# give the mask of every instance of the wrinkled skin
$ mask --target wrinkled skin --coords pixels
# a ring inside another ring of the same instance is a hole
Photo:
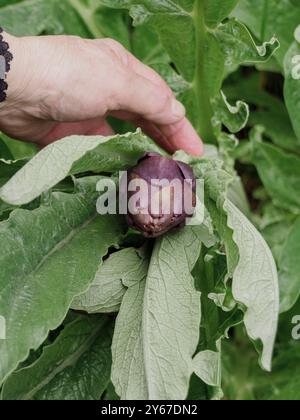
[[[143,180],[147,182],[148,187],[147,196],[143,196],[142,203],[139,199],[136,212],[127,214],[127,221],[130,226],[140,231],[145,237],[150,238],[159,237],[175,227],[181,227],[185,225],[186,218],[193,214],[196,203],[196,183],[194,174],[192,169],[184,163],[160,155],[156,153],[147,153],[128,174],[128,183],[133,180]],[[177,195],[174,188],[168,184],[157,185],[157,180],[161,181],[164,180],[171,182],[177,179],[180,183],[180,190],[181,194]],[[190,184],[186,184],[187,193],[185,193],[184,186],[185,180],[191,180]],[[132,198],[136,192],[128,191],[128,199]]]
[[[162,78],[153,70],[139,61],[119,43],[111,39],[100,39],[92,40],[71,36],[15,37],[7,33],[2,34],[14,57],[6,81],[8,85],[7,100],[0,104],[0,130],[13,138],[34,142],[42,147],[69,135],[102,135],[107,136],[115,134],[105,118],[111,116],[131,122],[141,129],[170,153],[180,149],[195,155],[202,155],[203,146],[195,130],[185,116],[185,109]]]

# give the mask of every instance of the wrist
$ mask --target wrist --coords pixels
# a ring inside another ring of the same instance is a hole
[[[6,98],[3,102],[0,103],[0,118],[6,114],[6,111],[14,107],[21,98],[24,87],[26,83],[26,76],[27,70],[25,62],[25,51],[23,45],[23,39],[15,37],[5,32],[2,32],[3,39],[9,46],[9,52],[12,54],[13,58],[10,64],[10,70],[6,73],[5,82],[7,83]]]

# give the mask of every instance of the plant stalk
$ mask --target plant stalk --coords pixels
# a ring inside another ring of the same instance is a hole
[[[216,143],[216,140],[213,129],[212,124],[213,111],[211,106],[209,89],[206,82],[206,68],[205,64],[206,56],[206,39],[207,29],[205,24],[204,9],[204,0],[195,0],[195,4],[193,14],[195,28],[196,42],[196,64],[194,81],[193,83],[197,106],[197,129],[204,142],[212,144]]]
[[[83,21],[86,27],[92,36],[97,39],[104,38],[104,34],[101,31],[97,26],[94,19],[94,14],[96,10],[97,9],[92,9],[92,10],[85,6],[78,0],[70,0],[70,3]]]

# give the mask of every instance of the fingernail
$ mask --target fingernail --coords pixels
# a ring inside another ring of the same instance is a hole
[[[174,116],[175,117],[179,119],[184,117],[186,112],[185,108],[182,103],[175,99],[172,102],[172,113]]]

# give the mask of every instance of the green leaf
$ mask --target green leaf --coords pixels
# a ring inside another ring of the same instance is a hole
[[[149,398],[144,361],[143,344],[142,318],[145,287],[145,278],[144,280],[130,286],[126,292],[122,302],[119,314],[117,318],[113,340],[112,349],[112,357],[113,361],[112,368],[112,379],[117,393],[122,400],[146,400]],[[145,277],[147,273],[147,266],[143,276]]]
[[[168,64],[155,63],[150,66],[167,82],[167,83],[172,90],[176,96],[180,98],[180,95],[182,95],[186,92],[191,88],[191,85],[187,82]]]
[[[222,169],[222,161],[218,159],[209,160],[205,162],[204,160],[195,166],[194,169],[197,177],[204,178],[205,182],[205,200],[216,231],[217,231],[221,244],[224,244],[225,250],[226,251],[228,278],[231,278],[239,260],[239,256],[237,247],[232,239],[232,232],[227,225],[227,218],[222,205],[226,197],[231,184],[237,182],[236,176],[227,172]]]
[[[268,207],[266,209],[263,217],[260,222],[260,228],[263,235],[270,247],[273,255],[276,261],[279,268],[280,268],[280,261],[282,257],[283,249],[285,245],[287,238],[292,228],[295,221],[295,216],[280,209],[274,208],[272,203],[270,202]],[[278,213],[277,218],[276,213]]]
[[[130,282],[129,287],[123,299],[120,311],[117,320],[115,334],[113,342],[113,372],[112,377],[117,392],[122,399],[184,399],[187,395],[190,377],[193,371],[192,357],[196,349],[199,335],[200,311],[200,294],[195,290],[193,278],[190,274],[200,252],[202,232],[198,227],[187,227],[180,231],[170,233],[157,241],[153,251],[148,272],[146,265],[144,273],[146,280],[134,284]]]
[[[201,293],[201,301],[202,313],[200,339],[197,350],[199,352],[210,350],[219,352],[220,348],[220,340],[228,336],[228,332],[230,328],[240,323],[243,319],[243,315],[237,307],[235,302],[231,303],[233,299],[228,281],[227,270],[228,272],[226,257],[219,252],[221,251],[207,250],[202,252],[193,272],[193,275],[196,281],[196,287]],[[221,296],[222,292],[222,306],[216,300],[217,292]]]
[[[284,62],[285,77],[284,94],[287,108],[297,137],[300,143],[300,125],[299,121],[300,105],[300,39],[299,42],[294,42],[291,46],[286,55]]]
[[[202,399],[203,381],[206,383],[206,400],[219,399],[223,397],[221,386],[220,360],[216,363],[210,359],[216,354],[220,358],[221,339],[228,336],[228,330],[242,321],[243,315],[241,311],[236,308],[231,312],[226,309],[227,313],[218,308],[210,296],[214,292],[224,292],[226,296],[226,289],[230,289],[226,282],[227,270],[226,257],[220,251],[208,250],[203,248],[201,254],[193,271],[193,275],[196,282],[196,287],[201,293],[201,310],[202,314],[201,319],[200,339],[197,349],[197,354],[194,359],[194,370],[197,375],[193,375],[190,387],[190,393],[193,392],[193,399]]]
[[[0,159],[0,187],[3,185],[17,172],[27,163],[27,160],[19,160],[15,161],[9,160]]]
[[[237,100],[241,98],[247,103],[252,104],[256,106],[256,108],[267,110],[275,114],[281,115],[283,114],[287,115],[286,108],[283,101],[281,99],[265,90],[261,83],[261,73],[255,72],[246,76],[239,73],[237,78],[232,80],[227,80],[225,85],[223,89],[227,97],[231,100]]]
[[[37,197],[43,192],[48,190],[69,175],[77,174],[88,171],[99,172],[114,172],[120,170],[125,170],[134,165],[142,154],[147,151],[157,151],[161,150],[138,130],[136,133],[124,135],[118,135],[110,137],[92,136],[71,136],[51,144],[45,148],[26,165],[5,185],[0,190],[0,197],[2,200],[12,204],[25,204]],[[31,180],[35,180],[34,185]]]
[[[17,371],[10,376],[3,386],[1,400],[94,400],[98,401],[105,390],[110,379],[111,361],[111,346],[112,324],[108,323],[106,319],[101,317],[77,317],[77,319],[66,326],[53,343],[43,348],[42,355],[32,365]]]
[[[261,41],[263,41],[275,35],[279,40],[281,45],[280,49],[277,50],[275,55],[281,65],[282,65],[285,55],[293,39],[293,35],[295,28],[299,25],[300,17],[300,10],[298,1],[294,2],[290,0],[240,0],[237,5],[236,9],[233,11],[233,15],[247,25],[257,38]]]
[[[299,278],[300,266],[299,256],[300,248],[300,218],[298,217],[295,223],[287,234],[286,240],[283,247],[279,264],[280,271],[279,272],[280,287],[281,293],[281,312],[286,312],[294,306],[300,295],[300,276]]]
[[[294,380],[290,383],[288,383],[280,388],[274,396],[273,394],[271,398],[270,396],[270,400],[277,401],[299,401],[300,397],[300,379],[296,377],[296,380]]]
[[[192,81],[195,68],[194,53],[195,42],[194,29],[192,17],[188,11],[178,2],[172,1],[162,2],[157,0],[153,1],[145,0],[102,0],[103,4],[109,7],[122,8],[128,9],[134,21],[134,25],[148,24],[152,26],[158,33],[161,41],[171,58],[187,81]]]
[[[201,245],[201,235],[198,235],[197,227],[188,227],[178,232],[173,232],[158,240],[154,248],[146,281],[146,286],[144,302],[143,325],[143,346],[148,395],[149,399],[185,399],[188,392],[189,382],[193,369],[192,359],[198,343],[200,318],[200,293],[196,291],[193,278],[191,272],[199,256]]]
[[[215,27],[225,19],[235,7],[239,0],[204,0],[204,6],[205,18],[206,24],[210,27]]]
[[[0,19],[2,24],[6,31],[16,36],[35,35],[39,35],[43,33],[54,34],[70,34],[84,37],[88,37],[90,33],[83,23],[79,16],[71,6],[68,0],[27,0],[0,8]]]
[[[215,352],[208,350],[197,353],[193,360],[194,367],[194,371],[200,379],[208,385],[214,387],[221,387],[221,357],[220,353]]]
[[[125,293],[129,284],[133,284],[141,280],[144,275],[144,261],[138,252],[135,248],[127,248],[113,254],[107,259],[99,269],[92,284],[87,292],[75,298],[72,304],[72,309],[84,311],[90,313],[109,313],[118,311]]]
[[[111,246],[117,246],[123,234],[123,223],[117,216],[95,216],[95,198],[90,195],[77,194],[53,193],[44,205],[33,211],[15,210],[7,221],[0,223],[0,241],[2,245],[0,257],[1,272],[0,277],[0,301],[1,315],[6,319],[8,339],[0,342],[0,384],[17,367],[18,363],[26,359],[31,349],[37,349],[47,336],[49,331],[58,327],[64,319],[74,297],[84,292],[92,282],[103,257]]]
[[[12,161],[10,160],[8,161],[1,159],[0,160],[0,187],[6,183],[14,174],[24,166],[27,161],[28,160],[24,160]],[[14,205],[11,205],[4,202],[0,199],[0,221],[6,217],[15,207]]]
[[[271,387],[266,387],[265,398],[271,400],[299,400],[299,386],[300,382],[299,359],[299,343],[292,342],[280,346],[274,362],[274,371],[272,376]],[[284,324],[284,328],[286,328],[286,324]]]
[[[241,101],[237,101],[236,105],[231,105],[227,100],[226,95],[222,92],[213,100],[214,110],[214,116],[213,120],[216,127],[219,125],[224,124],[227,129],[232,133],[236,133],[242,130],[246,125],[248,121],[249,115],[249,106],[245,103]]]
[[[156,32],[152,30],[149,26],[146,25],[142,26],[134,27],[131,39],[131,48],[132,52],[139,60],[148,65],[152,65],[156,63],[170,64],[170,59],[168,55],[162,45]]]
[[[122,43],[125,47],[129,48],[129,33],[126,20],[122,11],[113,11],[103,6],[100,2],[92,0],[27,0],[13,4],[8,4],[0,8],[0,18],[3,26],[9,32],[17,36],[52,34],[76,35],[86,38],[94,37],[99,38],[111,37]],[[111,20],[115,22],[111,26]]]
[[[252,127],[259,125],[265,127],[264,134],[277,145],[287,150],[296,151],[300,151],[300,145],[295,135],[286,107],[284,103],[281,99],[266,91],[262,84],[262,73],[255,72],[246,77],[239,77],[232,83],[227,83],[223,89],[230,101],[236,101],[241,98],[254,108],[251,111],[248,126]]]
[[[93,0],[64,0],[66,3],[66,12],[74,11],[81,21],[83,25],[94,38],[112,38],[122,43],[126,48],[130,49],[130,43],[129,22],[124,15],[124,11],[112,10],[102,5],[102,2]],[[69,20],[69,14],[66,17],[67,23]],[[77,26],[74,26],[73,30],[77,30]],[[111,24],[112,20],[115,24]],[[61,19],[60,15],[59,19]]]
[[[0,159],[9,160],[13,160],[13,156],[11,152],[6,144],[3,140],[4,139],[0,138]]]
[[[216,31],[215,34],[220,44],[221,49],[226,58],[225,63],[227,67],[238,65],[244,63],[255,63],[267,61],[279,47],[279,41],[274,37],[272,37],[269,42],[265,42],[261,45],[257,46],[247,27],[235,19],[230,19],[225,24],[221,24]]]
[[[233,239],[238,247],[240,259],[233,276],[232,290],[234,299],[246,308],[244,321],[249,337],[255,341],[259,340],[263,346],[261,361],[262,367],[267,370],[271,370],[271,363],[274,345],[277,329],[277,325],[279,310],[279,296],[277,272],[275,263],[271,253],[266,243],[259,233],[243,214],[227,199],[224,204],[224,208],[227,213],[228,225],[233,230]]]
[[[249,125],[253,127],[257,125],[264,127],[264,133],[268,138],[272,140],[274,144],[288,151],[293,151],[299,152],[300,148],[300,144],[296,137],[288,115],[285,109],[283,113],[278,112],[266,111],[260,109],[257,111],[250,112]]]
[[[299,191],[300,187],[300,158],[294,154],[287,153],[276,147],[270,144],[259,141],[253,138],[253,152],[252,161],[259,173],[261,179],[268,193],[272,198],[275,205],[282,208],[298,213],[300,205],[300,196],[294,191]]]
[[[3,142],[9,150],[12,156],[9,160],[17,160],[28,159],[32,157],[38,152],[38,148],[37,145],[28,142],[20,141],[12,139],[3,133],[2,135],[1,133],[1,138]]]
[[[229,66],[240,64],[244,62],[257,62],[266,61],[278,47],[278,43],[275,38],[259,47],[255,45],[254,41],[246,27],[233,19],[224,24],[220,23],[233,8],[237,0],[193,1],[182,2],[169,0],[165,2],[144,0],[104,0],[104,4],[110,7],[127,8],[136,25],[146,24],[152,27],[158,34],[162,43],[176,68],[186,81],[191,83],[191,88],[180,96],[188,111],[188,116],[204,140],[209,143],[215,143],[216,139],[211,122],[213,115],[211,100],[219,93],[225,73],[225,63]],[[210,26],[216,26],[212,32]]]
[[[245,313],[244,322],[249,336],[256,344],[261,355],[261,364],[265,370],[270,370],[273,350],[277,328],[277,322],[279,310],[279,295],[277,275],[275,263],[271,253],[263,238],[248,220],[226,197],[229,179],[220,169],[206,173],[207,196],[218,204],[209,206],[210,213],[226,251],[228,278],[233,277],[232,288],[232,294],[234,299]],[[219,302],[223,308],[226,295],[223,291],[223,301]]]
[[[131,267],[131,270],[122,277],[124,286],[128,288],[124,296],[116,322],[112,348],[112,382],[114,383],[116,391],[123,400],[144,400],[148,399],[148,393],[145,372],[143,350],[143,340],[142,321],[145,284],[149,262],[145,250],[139,252],[139,259],[136,263],[137,267]],[[137,259],[137,250],[131,249],[132,259],[135,252],[134,258]]]
[[[110,382],[106,390],[105,394],[103,398],[105,400],[112,401],[116,401],[120,400],[119,396],[116,394],[115,389],[112,383],[113,382]]]

